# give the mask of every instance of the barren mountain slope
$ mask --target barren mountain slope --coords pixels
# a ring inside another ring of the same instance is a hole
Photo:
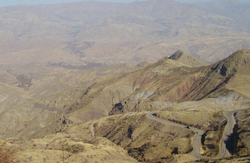
[[[247,71],[249,63],[248,58],[248,50],[236,52],[228,58],[211,66],[198,67],[191,67],[176,60],[171,59],[179,53],[175,53],[171,58],[165,58],[155,63],[129,73],[122,72],[126,67],[116,67],[103,69],[98,75],[99,67],[94,72],[92,69],[83,71],[73,70],[62,72],[59,67],[58,71],[39,79],[33,79],[32,84],[27,91],[21,90],[24,88],[18,88],[27,96],[22,96],[23,100],[18,100],[20,103],[14,104],[10,110],[8,100],[3,101],[3,109],[1,116],[6,120],[1,122],[3,127],[9,123],[9,130],[9,134],[20,133],[14,135],[23,136],[33,134],[38,135],[40,134],[35,132],[40,130],[44,133],[57,132],[69,124],[76,123],[80,123],[110,115],[133,111],[134,112],[150,110],[161,110],[175,105],[181,101],[186,101],[211,98],[211,97],[220,98],[230,98],[232,102],[237,100],[241,108],[246,106],[241,102],[248,98],[248,90],[243,85],[247,86],[249,76]],[[16,113],[11,115],[21,117],[20,113],[28,119],[23,118],[14,122],[8,115],[12,112]],[[103,76],[93,82],[97,75]],[[15,86],[8,86],[15,91]],[[118,72],[115,76],[114,68]],[[137,69],[131,67],[131,71]],[[193,59],[186,54],[186,57]],[[37,116],[38,112],[42,114]],[[20,111],[13,112],[17,109]],[[60,123],[64,123],[62,127]],[[110,77],[105,76],[110,74]],[[37,98],[34,101],[33,97]],[[19,130],[12,130],[15,128]]]
[[[23,162],[62,162],[62,156],[69,162],[135,162],[139,161],[150,162],[193,162],[200,158],[220,155],[223,142],[230,153],[240,157],[249,156],[249,148],[250,68],[250,37],[249,23],[250,4],[233,1],[223,1],[191,4],[181,3],[170,0],[151,0],[131,3],[107,3],[94,1],[64,4],[25,6],[0,7],[0,138],[6,138],[7,145],[19,148],[18,158]],[[222,137],[231,122],[227,115],[233,110],[241,110],[236,113],[230,113],[232,121],[236,116],[236,123],[230,137],[231,148],[223,141]],[[174,127],[162,121],[171,121],[182,126]],[[196,136],[203,137],[196,147]],[[235,161],[221,158],[216,162]],[[204,10],[204,4],[208,6]],[[161,121],[155,121],[158,117]],[[247,157],[244,161],[250,161]]]
[[[237,52],[231,56],[229,58],[210,66],[198,67],[200,68],[191,67],[180,62],[167,57],[155,63],[134,72],[121,76],[100,81],[90,87],[89,91],[76,103],[72,106],[69,115],[68,113],[68,118],[73,121],[77,121],[81,122],[87,114],[91,112],[94,114],[96,109],[102,110],[103,115],[111,115],[124,112],[135,111],[156,110],[160,110],[174,105],[180,101],[186,101],[195,100],[203,98],[225,96],[235,96],[235,98],[247,98],[247,89],[238,90],[237,87],[241,87],[242,83],[237,86],[238,80],[243,82],[248,79],[249,75],[245,74],[243,80],[240,66],[234,67],[238,64],[236,59],[232,59],[231,68],[233,71],[235,68],[239,69],[239,72],[232,73],[236,76],[232,77],[231,70],[227,69],[228,74],[224,76],[220,74],[220,70],[223,66],[225,62],[239,53],[239,61],[244,60],[244,57],[240,55],[249,51],[247,50]],[[245,66],[244,70],[248,70]],[[171,57],[173,58],[177,53]],[[236,65],[232,63],[237,63]]]
[[[95,142],[94,146],[97,145],[96,139],[104,141],[103,137],[123,148],[127,151],[129,155],[139,161],[150,162],[194,162],[196,159],[192,157],[192,152],[193,148],[192,144],[192,140],[195,133],[187,128],[180,128],[157,122],[147,117],[148,112],[143,112],[137,113],[133,112],[131,113],[111,116],[88,122],[74,125],[70,125],[62,131],[65,134],[52,134],[48,136],[44,133],[40,133],[40,136],[27,142],[27,144],[30,144],[38,142],[48,143],[47,148],[44,149],[45,153],[56,150],[60,153],[62,142],[62,140],[68,138],[65,142],[65,148],[72,161],[74,154],[73,150],[78,151],[77,156],[81,158],[83,153],[79,152],[80,148],[79,143],[83,142],[82,146],[85,146],[84,153],[91,155],[91,148],[86,148],[85,144]],[[161,119],[170,120],[174,120],[179,123],[194,126],[204,131],[204,139],[202,139],[202,146],[201,155],[211,155],[216,156],[218,153],[220,139],[221,137],[220,132],[224,130],[224,125],[219,123],[224,120],[223,111],[217,107],[226,107],[222,104],[205,102],[211,106],[206,108],[201,102],[193,102],[196,106],[194,109],[190,104],[190,108],[186,103],[181,103],[182,107],[178,109],[176,108],[167,108],[168,111],[163,111],[157,112],[156,116]],[[110,144],[108,142],[103,145],[98,145],[98,150],[96,152],[97,157],[88,157],[88,160],[91,161],[100,158],[99,153]],[[72,144],[72,140],[77,142],[79,144],[77,149],[76,146],[76,142]],[[101,154],[102,157],[106,157],[107,160],[112,161],[108,156],[104,156]],[[37,145],[36,149],[41,148],[41,145]],[[60,135],[65,135],[62,139]],[[82,139],[82,135],[84,135],[84,139]],[[113,147],[117,150],[116,146]],[[118,153],[121,151],[115,151]]]
[[[62,143],[65,142],[65,149],[70,160],[75,159],[72,149],[76,149],[77,155],[81,160],[85,159],[99,161],[105,158],[107,162],[121,159],[125,161],[134,161],[131,156],[139,161],[154,162],[160,161],[164,162],[193,161],[197,159],[193,157],[192,151],[193,147],[192,142],[195,133],[184,126],[191,126],[203,131],[201,147],[199,154],[205,157],[216,156],[219,152],[222,134],[225,123],[224,112],[239,109],[246,109],[250,107],[250,103],[247,90],[235,90],[243,84],[247,85],[249,76],[249,49],[236,52],[227,58],[212,65],[200,67],[194,67],[201,62],[179,51],[170,57],[166,57],[153,64],[142,64],[137,67],[127,65],[98,68],[80,71],[56,67],[52,68],[47,66],[39,68],[35,66],[33,74],[31,68],[24,66],[27,71],[22,77],[18,77],[19,71],[15,67],[3,68],[2,73],[10,73],[6,77],[7,81],[12,78],[8,77],[17,75],[15,82],[21,82],[21,85],[12,85],[7,82],[1,84],[7,86],[3,95],[7,97],[3,103],[9,104],[8,95],[9,90],[18,95],[17,91],[22,93],[21,97],[17,96],[18,103],[14,103],[12,108],[5,107],[1,114],[1,126],[9,126],[2,136],[10,136],[15,134],[17,138],[27,139],[27,143],[20,154],[20,158],[28,161],[27,155],[36,154],[35,160],[42,160],[45,152],[48,160],[60,159],[60,157],[51,157],[51,152],[56,152],[59,156],[62,151]],[[242,128],[238,134],[240,136],[239,151],[244,154],[249,149],[247,143],[243,138],[247,135],[245,123],[240,124]],[[148,117],[150,111],[157,112],[154,116],[167,121],[183,124],[182,128],[174,128],[164,123],[160,123]],[[38,77],[35,72],[45,73]],[[130,72],[124,72],[124,68],[129,68]],[[29,151],[31,146],[35,146],[35,150]],[[76,139],[81,133],[84,138]],[[181,57],[177,54],[184,54],[184,61]],[[244,144],[244,149],[240,149],[240,144]],[[17,141],[12,144],[21,146]],[[117,153],[115,158],[112,152]],[[120,147],[124,148],[130,156]],[[94,157],[93,153],[100,157]],[[89,142],[93,139],[95,143]],[[27,81],[31,81],[30,85]]]
[[[230,24],[227,25],[232,26],[243,31],[245,31],[249,32],[250,28],[249,29],[250,19],[248,15],[250,14],[249,6],[250,4],[248,3],[242,3],[238,1],[228,0],[223,0],[221,1],[203,2],[195,2],[193,5],[205,11],[213,12],[213,13],[229,17],[233,20],[232,21]],[[244,19],[244,21],[241,20]]]
[[[199,69],[190,67],[182,63],[168,58],[165,58],[144,68],[138,70],[134,72],[107,80],[100,81],[93,85],[90,89],[78,103],[72,106],[71,114],[70,112],[69,117],[72,121],[82,121],[82,118],[85,117],[85,113],[89,112],[93,112],[97,109],[102,110],[102,114],[103,113],[107,115],[125,111],[146,110],[150,110],[153,108],[161,109],[174,104],[188,91],[192,84],[196,80],[196,76],[195,74],[199,72]],[[110,111],[113,106],[112,113]],[[76,108],[76,111],[73,109]]]
[[[49,125],[55,121],[64,121],[63,115],[68,111],[70,107],[80,99],[88,89],[89,86],[94,84],[96,79],[108,78],[114,75],[122,75],[126,69],[126,73],[137,68],[129,65],[116,65],[99,68],[94,68],[86,70],[67,69],[53,66],[47,66],[35,64],[28,65],[4,66],[2,72],[4,74],[0,83],[1,91],[0,95],[1,99],[0,108],[0,117],[2,120],[0,123],[0,127],[4,131],[0,134],[4,137],[9,137],[13,136],[20,137],[30,135]],[[106,116],[101,113],[93,115],[90,115],[91,119]],[[84,121],[90,120],[89,118]]]
[[[103,68],[100,74],[104,77],[96,80],[88,85],[85,83],[86,79],[82,79],[76,83],[76,87],[81,80],[84,85],[79,85],[77,89],[79,93],[75,98],[74,96],[68,101],[61,97],[65,97],[60,90],[56,96],[55,96],[53,101],[48,101],[50,105],[45,105],[53,110],[55,104],[63,107],[58,109],[63,117],[58,116],[56,117],[51,114],[48,118],[42,119],[36,117],[33,122],[28,125],[26,129],[20,132],[17,136],[25,136],[33,133],[35,137],[49,133],[54,133],[63,130],[67,125],[71,125],[74,123],[80,123],[114,114],[135,110],[139,111],[142,110],[163,109],[169,106],[175,105],[189,89],[194,81],[196,80],[196,75],[199,71],[200,68],[193,68],[182,63],[168,58],[164,58],[161,60],[153,64],[146,65],[146,67],[140,67],[137,71],[135,67],[130,69],[135,71],[130,73],[122,74],[119,69],[123,70],[127,67],[115,67],[111,69],[106,68],[108,72],[116,77],[107,77]],[[89,73],[93,70],[85,71],[87,72],[80,75],[83,77],[86,76],[90,77],[87,81],[91,81],[97,75],[94,70],[92,78]],[[77,70],[75,74],[70,73],[68,77],[64,80],[66,81],[71,78],[72,81],[76,82],[76,76],[79,80],[80,76],[75,75],[79,72]],[[40,119],[47,123],[38,129],[35,127],[41,123],[34,122]],[[65,92],[70,91],[74,92],[74,87],[70,86]],[[42,101],[35,106],[44,105]],[[117,75],[115,75],[114,68],[118,70]],[[61,99],[61,102],[55,99],[55,97]],[[58,81],[55,81],[59,87]],[[38,131],[36,134],[33,130]],[[68,93],[68,96],[73,96]],[[64,75],[62,75],[63,79],[64,79]]]
[[[138,161],[129,156],[125,150],[115,144],[111,142],[105,138],[100,137],[94,138],[90,135],[85,132],[81,133],[60,133],[47,135],[43,139],[21,140],[11,140],[5,141],[8,147],[20,150],[16,156],[20,162],[38,163],[41,162],[97,162],[114,163],[118,162],[125,163],[138,162]]]
[[[234,53],[227,58],[212,65],[207,67],[205,71],[204,76],[195,82],[189,92],[185,96],[182,100],[198,100],[203,98],[212,97],[217,97],[222,94],[226,94],[231,91],[238,92],[245,96],[249,98],[249,79],[250,59],[250,50],[242,50]]]
[[[192,149],[191,142],[192,132],[187,130],[164,126],[164,125],[153,121],[146,118],[146,114],[140,113],[137,114],[112,116],[107,118],[103,118],[92,123],[96,137],[105,137],[111,141],[127,150],[130,156],[140,161],[146,162],[150,162],[165,161],[173,159],[174,156],[172,154],[175,150],[175,148],[179,149],[177,153],[182,154],[190,153]],[[82,132],[83,124],[77,125],[70,128],[68,132]]]

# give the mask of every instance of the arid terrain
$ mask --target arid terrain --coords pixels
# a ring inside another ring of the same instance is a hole
[[[15,155],[20,162],[35,163],[45,162],[50,163],[95,162],[163,162],[216,162],[220,163],[243,162],[250,162],[250,43],[250,4],[233,1],[182,3],[169,0],[151,0],[141,2],[125,3],[83,2],[63,4],[28,6],[30,5],[9,6],[0,8],[0,150],[2,146],[19,151]]]
[[[249,16],[250,10],[249,3],[236,2],[232,1],[224,1],[205,3],[198,2],[193,4],[181,3],[170,0],[148,0],[150,1],[127,3],[106,3],[93,1],[64,4],[28,6],[30,5],[0,7],[0,34],[1,38],[0,45],[0,64],[10,64],[43,63],[66,67],[83,67],[103,64],[122,63],[126,63],[137,64],[145,61],[154,62],[164,57],[172,54],[176,51],[180,49],[190,54],[203,61],[211,63],[225,58],[234,52],[238,50],[250,48],[250,40],[249,38],[250,30],[249,26],[250,22]]]
[[[155,63],[132,66],[127,65],[109,66],[81,71],[77,70],[68,70],[73,76],[67,77],[68,72],[63,68],[54,67],[54,72],[48,76],[52,77],[46,85],[52,89],[37,95],[37,101],[30,110],[27,106],[32,106],[32,99],[34,88],[42,86],[33,81],[48,79],[45,69],[44,76],[33,78],[32,83],[27,85],[28,77],[22,77],[16,78],[18,84],[12,84],[10,89],[26,92],[26,96],[21,92],[16,98],[17,103],[11,104],[17,108],[6,109],[10,104],[13,95],[3,100],[2,105],[7,107],[1,114],[1,125],[6,127],[2,127],[2,136],[9,146],[21,149],[17,157],[24,162],[59,162],[64,159],[70,162],[76,160],[90,162],[118,162],[135,162],[139,161],[148,162],[182,162],[200,160],[232,161],[238,158],[249,162],[249,131],[248,126],[250,102],[248,89],[241,89],[243,84],[247,88],[249,84],[250,50],[242,50],[234,53],[227,58],[212,65],[205,64],[182,51],[178,51],[169,57],[164,58]],[[58,89],[58,94],[50,95],[56,88]],[[11,76],[14,68],[6,74]],[[88,79],[83,78],[88,75]],[[125,67],[127,71],[123,72]],[[95,83],[91,84],[94,79]]]

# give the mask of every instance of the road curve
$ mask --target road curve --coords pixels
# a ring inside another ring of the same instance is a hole
[[[240,111],[244,110],[245,109],[241,109],[239,110],[229,111],[225,111],[225,115],[227,120],[227,124],[224,130],[223,135],[221,139],[220,146],[220,152],[217,156],[216,158],[228,157],[231,156],[229,152],[226,147],[226,141],[227,141],[229,136],[233,133],[233,129],[236,123],[236,121],[234,115],[234,114],[239,112]],[[201,137],[203,133],[203,131],[196,128],[189,128],[197,134],[193,137],[193,156],[198,159],[207,159],[207,158],[202,156],[199,154],[199,150],[201,146]],[[147,118],[148,118],[161,123],[177,127],[184,128],[186,129],[186,126],[175,123],[161,119],[157,118],[158,117],[153,116],[154,112],[151,112],[147,114]]]
[[[227,149],[226,146],[226,141],[227,141],[229,136],[233,133],[233,129],[236,123],[236,121],[234,115],[236,113],[245,109],[239,109],[241,110],[227,111],[226,110],[225,114],[227,121],[227,125],[225,127],[222,138],[220,144],[220,152],[217,157],[221,158],[222,157],[226,157],[230,156],[230,154]]]
[[[189,130],[191,130],[195,132],[196,135],[193,138],[193,156],[198,159],[207,159],[199,154],[199,150],[201,146],[201,137],[203,133],[203,131],[195,128],[190,128]],[[181,128],[186,129],[188,130],[186,127],[186,126],[172,122],[166,120],[160,119],[154,116],[153,117],[154,112],[151,112],[146,115],[147,118],[158,122],[172,126]]]
[[[193,138],[193,157],[197,159],[209,159],[206,157],[204,157],[200,155],[201,142],[201,138],[203,133],[203,131],[196,128],[190,127],[190,129],[187,129],[185,125],[183,125],[165,120],[158,118],[152,115],[156,113],[154,112],[150,112],[146,114],[146,116],[147,118],[158,122],[164,124],[176,127],[182,128],[187,130],[191,130],[195,132],[195,136]],[[236,121],[234,115],[234,114],[244,110],[246,109],[241,109],[239,110],[229,111],[225,111],[225,116],[227,121],[227,125],[225,127],[222,138],[221,137],[220,148],[220,152],[217,156],[216,158],[228,157],[230,154],[227,149],[226,146],[226,142],[229,136],[233,133],[233,129],[236,123]],[[96,122],[93,122],[90,127],[92,137],[95,137],[94,124]],[[137,113],[138,112],[129,112],[124,115],[133,115]]]

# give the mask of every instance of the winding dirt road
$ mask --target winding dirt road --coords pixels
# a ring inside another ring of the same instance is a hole
[[[193,156],[198,159],[205,159],[205,157],[204,157],[199,154],[199,150],[201,146],[201,137],[203,133],[203,131],[198,129],[194,128],[187,129],[186,126],[172,122],[166,120],[160,119],[154,116],[154,112],[151,112],[146,115],[148,119],[149,119],[165,124],[176,127],[184,128],[185,129],[194,131],[196,134],[193,138]]]
[[[190,129],[187,129],[187,126],[186,126],[176,123],[161,119],[154,116],[155,113],[153,112],[149,112],[151,113],[147,113],[146,116],[147,118],[158,122],[164,124],[176,127],[182,128],[187,130],[191,130],[195,132],[195,136],[193,138],[193,157],[197,159],[209,159],[206,157],[204,157],[200,155],[201,142],[201,138],[203,133],[203,131],[196,128],[190,127]],[[236,113],[245,109],[240,109],[242,110],[226,111],[225,110],[226,121],[227,119],[227,124],[225,127],[222,138],[221,137],[220,148],[220,152],[216,158],[228,157],[230,154],[227,149],[226,146],[226,142],[229,136],[233,133],[233,129],[236,123],[236,121],[234,115]],[[90,128],[92,137],[95,137],[94,125],[95,121],[91,124]],[[132,115],[136,114],[136,112],[130,112],[125,115]]]
[[[241,110],[227,111],[226,110],[225,115],[227,120],[227,124],[225,127],[222,138],[221,137],[220,148],[220,152],[216,158],[228,157],[230,154],[226,147],[226,141],[227,141],[229,136],[233,133],[233,129],[236,123],[236,121],[234,115],[235,114],[240,111],[245,110],[243,109],[239,109]],[[199,151],[201,147],[201,139],[203,132],[203,131],[196,128],[191,128],[189,129],[193,131],[197,134],[193,137],[193,156],[198,159],[208,159],[205,157],[201,156]],[[177,127],[183,128],[187,129],[186,126],[168,121],[166,120],[160,119],[154,116],[153,117],[154,112],[151,112],[147,114],[147,118],[148,118],[155,121],[172,126]]]
[[[241,110],[227,111],[226,110],[225,114],[227,121],[227,125],[225,127],[221,141],[220,146],[220,152],[218,156],[219,158],[223,157],[227,157],[231,155],[230,154],[227,149],[226,146],[226,141],[227,141],[229,136],[233,133],[234,125],[235,127],[236,121],[234,115],[235,114],[239,112],[239,111],[243,111],[245,109],[239,109]]]

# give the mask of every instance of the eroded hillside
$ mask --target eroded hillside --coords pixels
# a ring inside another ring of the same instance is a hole
[[[51,161],[62,161],[61,153],[66,154],[63,158],[71,160],[115,162],[120,159],[126,162],[136,161],[153,162],[191,162],[197,160],[212,160],[223,161],[224,156],[230,160],[232,156],[244,157],[248,156],[249,144],[247,138],[247,121],[249,117],[245,110],[250,108],[249,94],[248,89],[236,89],[244,84],[247,88],[249,76],[249,50],[242,50],[234,53],[227,58],[212,65],[207,65],[183,52],[179,51],[170,56],[166,57],[155,63],[145,63],[137,66],[123,65],[110,66],[81,70],[71,70],[63,68],[43,66],[32,70],[26,67],[27,73],[21,75],[16,67],[2,68],[2,72],[5,77],[1,83],[6,90],[4,96],[3,105],[1,126],[8,124],[8,129],[2,132],[2,136],[8,137],[13,136],[20,139],[6,139],[10,146],[22,149],[17,158],[27,161],[38,162],[42,160]],[[13,92],[18,100],[11,102],[9,91]],[[232,150],[229,145],[233,142],[236,150]],[[10,104],[16,107],[8,109]],[[56,158],[52,153],[57,153]],[[203,67],[197,67],[200,63]]]

